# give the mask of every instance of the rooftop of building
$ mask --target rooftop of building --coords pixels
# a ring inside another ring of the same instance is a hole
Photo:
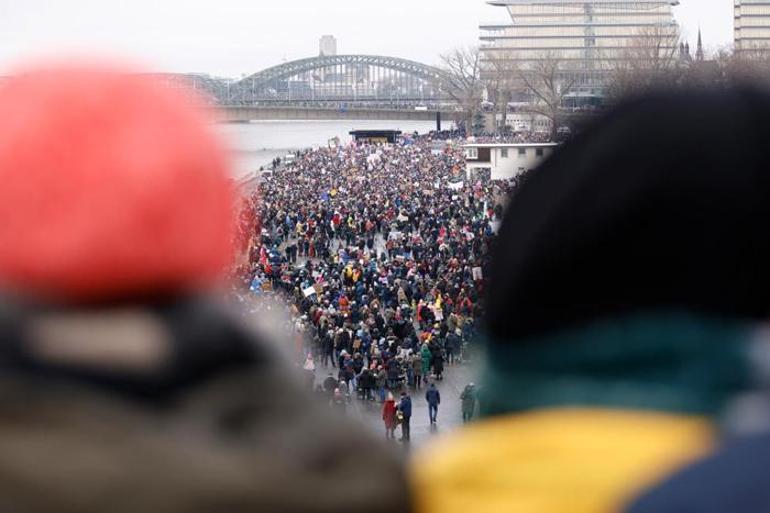
[[[510,143],[478,143],[471,142],[463,144],[463,148],[517,148],[550,147],[554,147],[558,146],[558,143]]]
[[[591,4],[619,4],[626,3],[630,5],[635,4],[669,5],[674,6],[679,5],[679,0],[488,0],[488,5],[499,6],[532,5],[579,5],[588,3]]]

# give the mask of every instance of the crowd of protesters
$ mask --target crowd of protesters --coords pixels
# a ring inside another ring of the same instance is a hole
[[[0,249],[3,398],[0,404],[3,510],[24,513],[260,511],[291,513],[342,511],[438,513],[494,512],[581,513],[721,513],[770,511],[766,473],[770,460],[768,321],[770,182],[762,134],[770,131],[770,94],[752,85],[657,94],[619,106],[562,149],[523,184],[464,181],[461,153],[419,138],[388,147],[360,145],[307,152],[263,184],[258,213],[255,196],[244,198],[241,221],[241,300],[267,293],[289,310],[296,334],[297,364],[310,375],[317,365],[341,368],[326,380],[334,389],[327,408],[308,399],[270,349],[271,341],[219,305],[222,269],[231,262],[231,169],[205,114],[143,73],[77,65],[27,71],[9,78],[0,96],[0,161]],[[409,440],[412,403],[398,372],[418,388],[430,373],[436,379],[423,389],[433,424],[438,413],[443,361],[457,355],[449,338],[470,336],[481,310],[485,310],[485,370],[461,394],[463,421],[475,420],[410,458],[408,470],[395,452],[335,414],[347,409],[346,386],[362,388],[362,399],[390,387],[381,412],[390,438],[400,423],[404,440]],[[500,194],[514,191],[496,240]],[[493,242],[495,259],[489,274],[486,259]],[[56,216],[48,215],[53,204],[69,206]]]
[[[472,142],[484,144],[521,144],[544,143],[554,142],[552,135],[548,132],[517,131],[503,134],[498,134],[482,133],[472,138]]]
[[[293,357],[306,373],[308,386],[326,394],[331,405],[342,411],[351,396],[385,403],[388,393],[421,388],[432,380],[443,380],[444,368],[467,360],[483,307],[481,301],[489,253],[505,200],[514,182],[492,181],[465,176],[463,149],[449,143],[437,151],[431,136],[411,136],[389,145],[360,143],[309,150],[264,179],[246,203],[260,206],[244,215],[243,230],[248,230],[251,214],[261,222],[249,244],[248,257],[236,270],[242,297],[280,295],[288,299]],[[318,365],[330,374],[323,380],[315,379]]]

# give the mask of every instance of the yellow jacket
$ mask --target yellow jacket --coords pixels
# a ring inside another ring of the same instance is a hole
[[[711,423],[706,418],[653,413],[611,410],[559,409],[489,419],[475,424],[430,446],[412,462],[411,476],[417,513],[622,513],[626,505],[645,489],[711,451],[715,437]]]

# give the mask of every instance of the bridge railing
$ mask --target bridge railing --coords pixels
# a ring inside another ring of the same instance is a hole
[[[410,110],[449,110],[456,104],[444,101],[426,101],[414,99],[416,100],[391,102],[387,101],[273,101],[247,101],[237,100],[220,102],[220,105],[230,107],[284,108],[334,109],[363,110],[381,109],[386,110],[401,109]]]

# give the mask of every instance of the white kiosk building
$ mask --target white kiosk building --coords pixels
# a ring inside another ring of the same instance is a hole
[[[548,157],[553,153],[559,145],[555,143],[468,143],[463,146],[466,158],[467,179],[482,176],[486,176],[494,180],[501,180],[513,178],[522,173],[536,168]]]

